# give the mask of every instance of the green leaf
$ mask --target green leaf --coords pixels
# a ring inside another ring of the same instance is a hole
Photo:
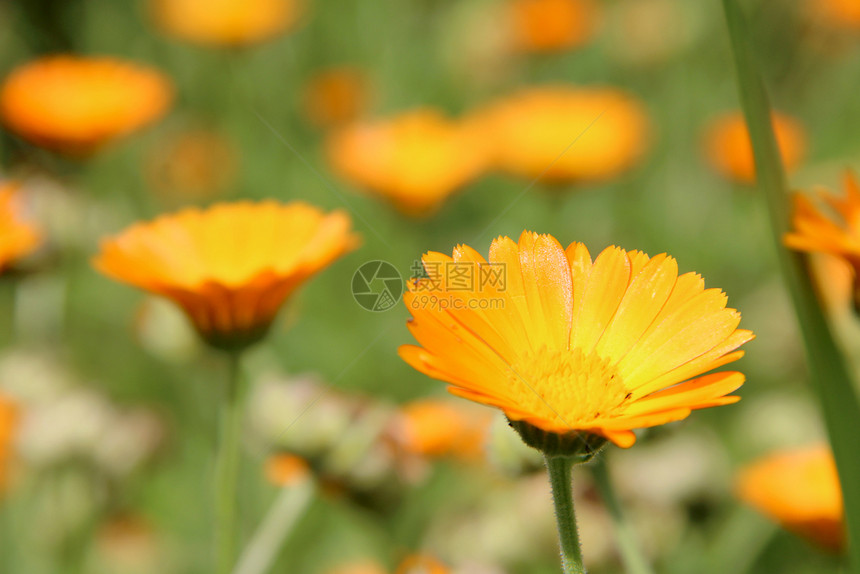
[[[766,90],[754,55],[744,14],[736,0],[723,0],[735,61],[741,101],[752,142],[759,185],[767,199],[781,269],[793,302],[802,332],[813,385],[820,401],[843,489],[851,572],[860,574],[860,454],[860,406],[848,365],[836,343],[816,296],[801,255],[788,251],[782,244],[782,237],[789,228],[787,184],[771,121],[771,110]]]

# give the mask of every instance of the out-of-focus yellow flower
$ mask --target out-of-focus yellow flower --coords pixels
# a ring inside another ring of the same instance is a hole
[[[796,450],[775,453],[758,461],[743,469],[737,479],[737,491],[740,498],[787,529],[833,551],[843,550],[845,542],[842,496],[836,466],[829,448],[824,444]]]
[[[11,457],[11,446],[13,437],[13,433],[17,418],[17,410],[14,404],[8,399],[0,394],[0,495],[5,489],[8,478],[8,462]]]
[[[515,50],[525,52],[558,52],[583,45],[594,35],[599,19],[599,4],[593,0],[511,0],[508,4],[513,46]]]
[[[420,346],[402,345],[399,355],[418,371],[450,383],[449,392],[503,410],[526,441],[550,436],[589,448],[609,440],[625,448],[635,443],[634,429],[655,426],[686,418],[692,410],[737,402],[738,396],[728,396],[745,381],[740,372],[705,373],[743,356],[737,348],[754,337],[750,331],[738,329],[741,314],[726,306],[727,298],[719,289],[705,289],[703,279],[695,273],[679,275],[676,260],[663,254],[654,257],[613,247],[607,248],[593,261],[584,244],[574,242],[565,250],[553,236],[524,232],[517,243],[505,236],[492,241],[488,261],[467,245],[456,246],[452,257],[429,251],[422,259],[429,278],[414,280],[403,300],[413,317],[408,326]],[[436,270],[455,267],[481,273],[494,269],[505,278],[463,291],[449,275]]]
[[[152,12],[156,23],[168,33],[184,40],[207,45],[239,46],[252,44],[269,39],[287,30],[295,24],[302,12],[302,3],[298,0],[151,0]]]
[[[387,570],[377,563],[372,561],[362,561],[341,565],[327,572],[327,574],[387,574]]]
[[[426,555],[410,555],[397,567],[396,574],[448,574],[452,571],[448,567],[434,557]]]
[[[315,124],[322,127],[330,127],[344,124],[356,120],[366,111],[370,99],[369,82],[365,73],[361,69],[350,67],[339,67],[328,69],[319,73],[312,78],[306,87],[304,95],[304,107],[308,119]]]
[[[235,180],[238,163],[238,152],[232,142],[216,132],[202,129],[192,129],[173,135],[166,141],[160,141],[146,159],[146,173],[155,191],[163,197],[177,202],[206,199],[222,194]]]
[[[20,212],[20,198],[16,186],[8,183],[0,183],[0,271],[7,267],[9,263],[31,252],[38,247],[42,240],[41,232],[30,222],[23,218]]]
[[[0,89],[0,116],[8,128],[36,145],[71,155],[87,155],[108,142],[138,129],[162,116],[170,105],[173,93],[171,84],[164,75],[152,69],[109,57],[85,57],[65,55],[42,58],[19,67],[8,76]]]
[[[731,112],[717,117],[706,126],[703,141],[704,153],[709,164],[719,173],[728,179],[745,183],[755,182],[755,166],[752,145],[743,115],[739,112]],[[792,171],[802,162],[806,152],[806,138],[805,131],[798,121],[784,114],[773,113],[773,125],[783,162],[787,171]]]
[[[158,218],[151,222],[135,224],[116,237],[102,240],[100,253],[94,260],[95,267],[108,276],[170,299],[182,307],[200,334],[209,344],[219,348],[236,349],[252,344],[264,336],[281,305],[301,284],[345,253],[355,248],[360,240],[350,230],[350,218],[340,210],[326,214],[316,207],[300,202],[283,204],[273,201],[241,202],[218,204],[205,210],[192,208]]]
[[[488,439],[492,416],[489,412],[475,412],[449,400],[431,399],[421,399],[404,405],[396,416],[393,427],[394,438],[399,446],[408,452],[423,456],[454,456],[473,461],[481,457]]]
[[[265,474],[268,481],[276,486],[283,487],[293,486],[307,480],[311,474],[310,468],[307,462],[302,458],[298,456],[290,454],[280,454],[270,457],[267,461],[265,467]]]
[[[855,293],[855,302],[860,302],[860,185],[850,171],[845,173],[845,195],[840,197],[824,191],[819,192],[819,198],[832,212],[819,207],[805,195],[798,193],[794,195],[794,206],[792,218],[793,230],[785,235],[784,242],[787,247],[800,251],[824,253],[838,257],[850,264],[854,271]]]
[[[447,119],[438,111],[431,109],[418,109],[389,119],[351,125],[342,129],[331,137],[327,146],[328,156],[335,170],[343,177],[389,200],[402,212],[412,215],[426,214],[436,209],[448,196],[480,175],[488,165],[485,139],[468,125]]]
[[[601,181],[614,177],[633,166],[646,151],[649,140],[650,124],[643,105],[631,95],[615,88],[559,86],[533,87],[514,94],[475,114],[474,120],[491,148],[496,165],[504,171],[527,178],[538,178],[553,183]]]
[[[817,16],[825,23],[834,27],[856,30],[860,30],[860,3],[855,0],[806,0],[810,11]]]

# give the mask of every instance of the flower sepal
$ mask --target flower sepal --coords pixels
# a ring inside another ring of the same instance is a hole
[[[509,424],[521,437],[525,444],[541,452],[547,457],[570,457],[575,464],[587,463],[607,444],[607,439],[597,434],[575,430],[564,433],[550,432],[526,422],[508,419]]]

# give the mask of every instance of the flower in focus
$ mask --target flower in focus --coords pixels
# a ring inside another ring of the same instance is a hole
[[[393,426],[393,435],[398,445],[406,451],[417,455],[430,457],[453,456],[469,460],[475,460],[481,457],[488,439],[492,416],[485,412],[474,413],[468,408],[463,408],[460,404],[445,400],[433,399],[421,399],[404,405],[396,416]]]
[[[302,458],[298,456],[290,454],[281,454],[270,457],[267,461],[265,467],[265,474],[267,479],[270,483],[280,487],[284,487],[293,486],[306,480],[310,475],[310,469],[308,463]]]
[[[151,0],[153,17],[159,26],[169,34],[193,42],[206,45],[240,46],[248,45],[267,40],[285,31],[294,25],[301,14],[301,4],[296,0]]]
[[[808,0],[807,3],[810,11],[824,22],[835,28],[840,28],[856,30],[860,30],[860,4],[855,0]]]
[[[218,348],[235,349],[252,344],[264,336],[281,305],[305,281],[339,257],[357,246],[358,236],[350,231],[350,218],[340,210],[326,214],[316,207],[300,202],[281,204],[274,201],[220,203],[205,210],[192,208],[158,218],[151,222],[135,224],[116,237],[102,240],[100,253],[94,260],[95,267],[108,276],[170,299],[181,306],[205,341]]]
[[[632,167],[644,153],[648,144],[649,122],[642,104],[632,96],[615,88],[583,88],[568,86],[547,86],[524,90],[510,96],[484,110],[478,111],[474,118],[492,149],[494,163],[504,171],[530,179],[538,178],[555,183],[599,181],[609,179]]]
[[[446,119],[438,110],[418,109],[389,119],[351,125],[335,133],[328,142],[327,150],[331,164],[342,177],[389,200],[400,210],[411,215],[425,214],[434,210],[452,193],[478,177],[487,166],[484,139],[466,125]]]
[[[845,173],[845,195],[841,197],[823,191],[818,194],[821,201],[832,210],[832,214],[820,208],[804,194],[795,194],[792,220],[793,230],[784,236],[784,242],[787,247],[800,251],[815,253],[823,253],[839,257],[851,265],[854,271],[854,293],[855,305],[860,299],[860,232],[860,185],[850,172]]]
[[[720,115],[706,126],[703,139],[704,153],[709,164],[719,173],[728,179],[745,183],[753,183],[755,179],[755,164],[752,146],[744,117],[739,111]],[[799,165],[805,156],[806,148],[806,137],[804,129],[796,120],[783,114],[775,113],[773,117],[773,125],[782,159],[787,171],[791,171]]]
[[[737,481],[737,491],[740,498],[787,529],[833,551],[839,551],[844,548],[845,540],[842,496],[836,466],[829,448],[824,444],[796,450],[778,452],[755,462],[742,470]]]
[[[176,202],[206,199],[222,194],[235,181],[238,164],[238,151],[230,140],[217,132],[203,129],[191,129],[175,134],[167,140],[158,142],[146,159],[145,171],[154,189],[161,196]]]
[[[24,65],[13,71],[6,79],[0,89],[0,116],[8,128],[36,145],[71,155],[87,155],[110,141],[134,131],[154,121],[165,113],[172,99],[172,87],[167,78],[155,70],[107,57],[51,56]]]
[[[7,468],[8,462],[11,457],[11,447],[14,429],[17,419],[17,410],[15,406],[12,402],[0,395],[0,495],[5,488],[8,474]]]
[[[364,72],[360,69],[348,67],[339,67],[326,70],[313,77],[305,89],[304,98],[304,109],[309,120],[320,127],[332,127],[356,120],[366,110],[370,98],[368,80]]]
[[[418,371],[450,383],[450,393],[501,409],[527,442],[551,455],[547,441],[556,441],[557,447],[590,453],[607,439],[624,448],[635,443],[634,429],[654,426],[686,418],[692,410],[737,402],[738,396],[726,396],[743,384],[744,376],[738,372],[704,373],[742,357],[737,348],[754,337],[750,331],[737,329],[741,314],[726,306],[727,298],[719,289],[705,289],[703,279],[693,272],[679,275],[676,260],[664,254],[650,257],[639,251],[628,252],[616,247],[606,248],[594,261],[583,243],[572,243],[566,250],[551,236],[524,232],[517,243],[504,236],[492,241],[488,261],[467,245],[455,247],[452,257],[430,251],[422,259],[429,278],[414,280],[403,299],[413,317],[408,326],[420,346],[402,345],[399,355]],[[476,277],[495,278],[474,289],[460,290],[449,274],[433,270],[453,266],[462,270],[471,266]]]
[[[410,555],[397,567],[396,574],[450,574],[450,569],[438,560],[428,555]]]
[[[518,51],[529,52],[556,52],[581,46],[593,36],[599,19],[599,5],[593,0],[512,0],[509,5],[510,19],[514,46]]]
[[[7,267],[9,263],[35,250],[42,241],[41,233],[34,225],[22,217],[20,211],[20,196],[15,185],[0,183],[0,271]]]

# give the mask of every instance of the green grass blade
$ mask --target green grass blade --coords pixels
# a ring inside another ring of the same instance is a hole
[[[759,185],[767,199],[781,269],[793,302],[803,335],[811,377],[823,411],[843,490],[850,556],[850,572],[860,574],[860,456],[857,449],[860,444],[860,405],[847,364],[835,341],[818,301],[800,255],[790,252],[782,246],[782,237],[789,227],[786,180],[771,122],[771,111],[766,90],[755,59],[744,14],[736,0],[723,0],[735,61],[741,101],[753,145]]]

